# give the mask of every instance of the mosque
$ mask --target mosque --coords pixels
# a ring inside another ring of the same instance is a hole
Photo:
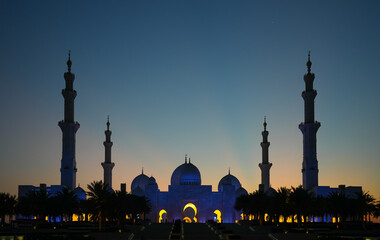
[[[178,219],[188,222],[205,222],[210,219],[220,222],[230,223],[241,219],[241,213],[233,209],[237,197],[248,194],[238,179],[229,172],[219,181],[218,191],[212,192],[212,185],[202,185],[201,174],[198,168],[185,156],[184,162],[175,169],[171,176],[171,182],[166,192],[160,190],[154,177],[149,177],[143,172],[134,178],[131,184],[131,193],[140,196],[145,196],[151,203],[151,212],[145,216],[153,222],[171,222]],[[74,101],[77,94],[73,87],[75,76],[71,71],[72,64],[69,52],[69,58],[67,62],[68,70],[64,75],[66,86],[62,91],[64,99],[64,119],[58,123],[62,133],[61,184],[48,187],[44,183],[37,187],[30,185],[19,185],[18,197],[24,196],[30,191],[39,191],[43,188],[50,193],[50,196],[54,196],[65,187],[73,191],[81,199],[86,199],[86,192],[81,188],[76,186],[76,180],[75,137],[80,124],[74,120]],[[337,188],[331,188],[327,186],[318,186],[318,166],[316,145],[317,141],[316,134],[321,124],[314,119],[314,102],[317,92],[313,87],[314,75],[311,70],[310,52],[306,66],[308,72],[304,75],[305,89],[301,94],[304,101],[304,121],[298,126],[303,135],[302,187],[316,195],[328,196],[333,191],[344,191],[349,197],[362,190],[362,187],[346,187],[342,184]],[[261,172],[261,182],[259,190],[272,195],[275,191],[270,184],[270,169],[273,165],[269,161],[269,147],[267,125],[266,119],[264,118],[261,147],[262,147],[262,161],[259,165]],[[105,149],[105,161],[101,164],[104,170],[104,183],[112,190],[112,171],[115,165],[111,160],[111,152],[112,144],[109,118],[107,119],[104,145]],[[121,183],[121,191],[126,191],[126,183]]]

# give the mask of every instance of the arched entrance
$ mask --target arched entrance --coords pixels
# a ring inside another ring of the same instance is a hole
[[[187,222],[188,223],[194,223],[198,222],[197,215],[197,210],[196,206],[192,203],[188,203],[184,206],[183,211],[183,221]]]
[[[214,221],[218,223],[221,223],[221,214],[220,210],[215,210],[214,213],[215,214],[214,217]]]
[[[166,210],[162,209],[159,213],[159,223],[163,223],[167,222],[167,214]]]

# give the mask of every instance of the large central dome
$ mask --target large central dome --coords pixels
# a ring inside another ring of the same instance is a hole
[[[188,164],[187,161],[181,165],[176,168],[173,173],[171,179],[171,185],[200,185],[201,183],[201,177],[200,172],[196,166],[191,163],[190,164],[190,159]]]

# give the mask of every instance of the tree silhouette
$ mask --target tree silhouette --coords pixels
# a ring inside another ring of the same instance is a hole
[[[311,194],[300,185],[296,188],[292,187],[292,189],[289,197],[292,210],[293,213],[297,215],[297,220],[298,226],[299,228],[302,221],[303,216],[305,220],[309,212],[310,202],[311,198]]]
[[[67,220],[72,221],[72,215],[78,211],[79,203],[79,201],[74,192],[65,187],[60,191],[59,191],[56,197],[55,196],[57,205],[55,206],[60,208],[58,210],[62,217],[62,222],[64,218],[67,222]]]
[[[43,220],[45,216],[46,216],[50,215],[51,209],[48,207],[50,206],[49,201],[49,196],[46,190],[45,189],[41,189],[37,191],[31,191],[27,193],[25,197],[23,197],[19,198],[19,202],[17,208],[20,213],[25,216],[36,216],[38,220]]]
[[[103,230],[102,229],[102,223],[104,220],[106,215],[107,205],[109,202],[110,197],[110,193],[108,190],[108,186],[106,185],[101,181],[93,181],[93,182],[87,185],[88,190],[87,195],[89,196],[88,200],[92,205],[94,210],[93,214],[94,220],[95,218],[98,222],[99,226],[99,231]]]
[[[291,189],[284,187],[280,187],[282,188],[279,188],[274,196],[274,203],[273,205],[275,214],[277,215],[276,220],[277,218],[276,222],[279,222],[279,218],[281,214],[284,218],[284,222],[286,222],[287,218],[291,215],[291,211],[289,203],[290,201],[290,197]]]
[[[11,195],[8,193],[0,193],[0,211],[1,225],[4,225],[5,221],[5,216],[8,215],[9,217],[9,221],[11,224],[13,214],[15,214],[16,205],[17,203],[16,196],[12,195]]]

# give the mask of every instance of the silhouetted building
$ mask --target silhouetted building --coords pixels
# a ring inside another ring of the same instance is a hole
[[[262,149],[262,163],[258,164],[261,170],[261,183],[259,187],[259,190],[261,190],[265,192],[270,188],[270,169],[272,165],[273,164],[269,162],[269,150],[270,142],[268,142],[268,137],[269,133],[266,129],[267,125],[266,120],[266,118],[264,118],[264,131],[262,131],[262,134],[263,140],[260,145],[261,145]]]
[[[303,183],[303,188],[309,190],[317,186],[318,186],[318,166],[316,146],[317,143],[316,134],[320,126],[319,122],[315,121],[314,116],[314,100],[317,94],[317,91],[313,89],[313,82],[315,77],[314,73],[311,73],[311,68],[310,53],[309,51],[308,58],[307,67],[308,73],[304,75],[305,87],[307,88],[302,93],[302,97],[304,100],[304,122],[299,125],[299,129],[302,131],[303,137],[303,153],[302,174],[303,178],[302,185]]]
[[[66,88],[62,90],[62,94],[64,98],[64,120],[59,122],[58,124],[62,131],[62,147],[61,174],[61,184],[67,187],[72,191],[76,186],[76,173],[77,171],[75,154],[76,140],[75,142],[76,133],[80,126],[79,123],[74,121],[74,102],[77,92],[73,88],[73,84],[75,76],[71,71],[71,67],[72,63],[70,59],[70,51],[69,54],[69,58],[67,62],[68,70],[64,75],[66,83]]]
[[[104,170],[104,184],[108,185],[109,188],[112,189],[112,170],[115,165],[112,161],[111,163],[111,149],[113,145],[113,143],[111,140],[111,136],[112,132],[109,129],[110,124],[109,120],[109,116],[107,119],[107,129],[105,132],[106,137],[106,141],[103,142],[105,149],[105,161],[102,163],[101,164]]]
[[[65,187],[71,190],[73,190],[78,199],[86,199],[86,192],[80,187],[76,187],[76,171],[77,173],[75,154],[75,135],[80,126],[79,123],[74,121],[74,100],[77,94],[73,87],[75,76],[71,71],[71,66],[72,64],[69,52],[69,58],[67,62],[68,70],[64,75],[66,86],[62,91],[62,94],[64,98],[64,120],[58,123],[62,131],[62,148],[61,173],[61,185],[54,185],[48,186],[45,184],[40,184],[40,186],[26,185],[18,185],[18,198],[26,196],[29,192],[45,190],[50,198],[57,195]]]

